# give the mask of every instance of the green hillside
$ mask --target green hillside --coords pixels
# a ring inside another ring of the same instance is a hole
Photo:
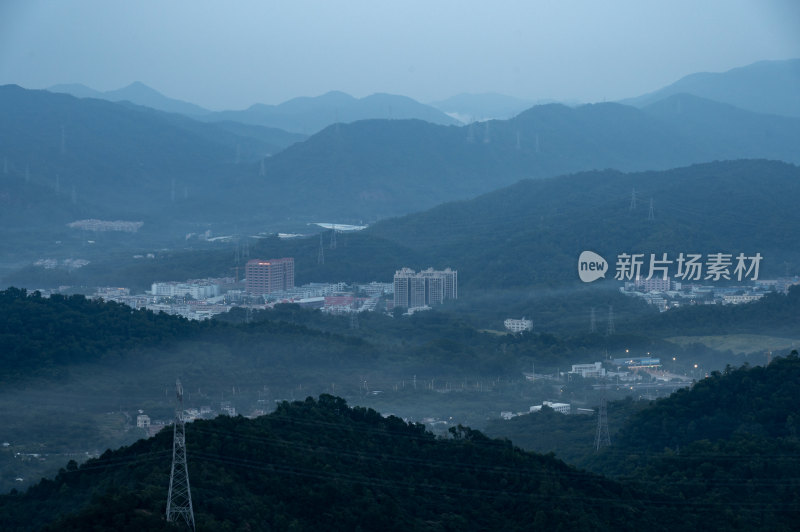
[[[436,264],[446,264],[459,270],[459,281],[468,286],[497,288],[563,284],[577,281],[577,258],[582,250],[594,250],[613,264],[618,253],[667,253],[674,257],[681,253],[762,253],[762,279],[784,273],[787,262],[790,272],[800,269],[800,258],[792,237],[800,228],[800,219],[794,206],[800,198],[800,170],[795,166],[777,162],[753,160],[709,163],[661,172],[622,173],[608,170],[540,180],[527,180],[471,200],[446,204],[428,211],[378,223],[369,230],[372,234],[406,245]],[[651,198],[653,206],[653,220],[649,215]]]
[[[519,417],[507,422],[493,422],[486,430],[494,436],[512,437],[515,443],[543,452],[549,450],[580,465],[679,499],[682,507],[694,507],[715,517],[703,525],[713,530],[791,530],[798,511],[800,467],[797,458],[800,454],[798,398],[800,378],[800,359],[794,350],[789,356],[775,360],[768,366],[745,366],[712,373],[692,387],[644,406],[628,401],[609,404],[608,417],[611,446],[595,451],[593,445],[597,416],[565,416],[552,412]]]
[[[800,171],[796,166],[774,161],[746,160],[702,164],[660,172],[623,173],[607,170],[536,180],[523,180],[511,186],[469,200],[447,203],[421,213],[382,221],[362,232],[340,235],[340,245],[334,251],[329,248],[330,231],[324,234],[325,265],[318,265],[319,236],[288,240],[269,238],[250,241],[249,252],[252,257],[295,256],[297,284],[315,281],[388,281],[398,268],[450,267],[459,271],[459,283],[467,294],[485,290],[577,286],[577,259],[583,249],[598,252],[614,267],[618,253],[668,253],[673,259],[679,253],[761,253],[760,276],[761,280],[799,271],[800,255],[792,237],[800,228],[800,221],[795,206],[800,197]],[[157,280],[180,279],[223,275],[237,267],[234,250],[158,251],[156,261],[132,262],[126,253],[72,272],[28,268],[5,278],[3,282],[20,286],[97,285],[126,285],[144,288]],[[599,280],[591,289],[610,284]],[[650,200],[654,213],[650,220]]]
[[[217,125],[134,105],[5,86],[0,89],[0,108],[8,119],[0,125],[0,154],[3,164],[0,197],[8,206],[18,206],[26,198],[36,198],[25,208],[4,209],[3,220],[7,230],[25,230],[31,225],[48,228],[44,235],[29,235],[28,243],[51,238],[74,215],[144,220],[148,238],[184,236],[187,232],[240,228],[255,231],[281,224],[293,226],[326,218],[342,223],[370,221],[427,209],[444,202],[472,197],[527,178],[540,178],[581,171],[611,168],[626,172],[663,169],[732,157],[774,158],[794,163],[800,162],[795,148],[800,142],[800,119],[756,114],[698,98],[669,99],[642,110],[618,104],[596,104],[570,108],[559,104],[536,106],[510,119],[456,126],[438,125],[414,119],[366,120],[332,125],[300,143],[302,136],[228,121]],[[379,107],[387,105],[378,95],[369,104]],[[12,240],[17,249],[23,247],[19,240]],[[50,192],[39,195],[35,186]]]
[[[571,108],[556,104],[537,106],[509,120],[496,120],[459,127],[443,127],[419,121],[367,121],[329,127],[303,143],[295,145],[265,162],[265,177],[251,181],[249,186],[267,196],[281,199],[280,205],[291,205],[294,216],[308,217],[334,203],[339,220],[368,220],[423,210],[446,201],[466,198],[512,184],[520,179],[550,177],[566,173],[611,168],[625,172],[660,170],[709,161],[744,157],[773,158],[795,163],[800,162],[795,147],[800,141],[800,120],[756,114],[696,98],[679,110],[668,103],[643,110],[617,104],[597,104]],[[304,189],[302,201],[293,201],[293,189],[299,185]]]
[[[448,439],[437,439],[421,427],[362,408],[349,408],[342,399],[323,394],[318,400],[281,404],[273,414],[252,420],[239,417],[194,422],[187,426],[187,453],[194,511],[198,530],[528,530],[531,526],[563,530],[668,530],[678,522],[668,511],[669,501],[572,468],[550,457],[520,452],[508,442],[492,440],[466,427],[453,428]],[[45,480],[23,494],[0,495],[0,510],[6,530],[26,530],[44,525],[53,530],[122,530],[163,530],[171,451],[171,431],[166,430],[156,437],[104,455],[81,466],[69,465],[53,480]]]

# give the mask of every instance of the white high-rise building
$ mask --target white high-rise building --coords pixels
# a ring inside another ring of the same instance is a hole
[[[394,307],[399,308],[413,308],[441,304],[448,299],[457,299],[457,272],[449,268],[441,271],[430,268],[417,273],[409,268],[403,268],[394,274]]]

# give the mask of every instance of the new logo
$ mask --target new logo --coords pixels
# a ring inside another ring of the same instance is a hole
[[[608,269],[608,264],[606,260],[598,254],[591,251],[584,251],[579,255],[578,266],[578,270],[579,276],[582,281],[587,283],[592,282],[600,278],[604,278]]]

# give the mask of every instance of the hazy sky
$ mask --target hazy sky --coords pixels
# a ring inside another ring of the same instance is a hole
[[[377,92],[399,93],[427,103],[459,93],[499,92],[533,100],[548,99],[590,101],[613,100],[652,91],[695,71],[723,71],[764,59],[800,58],[800,0],[771,0],[479,1],[288,0],[284,1],[115,0],[0,0],[0,84],[15,83],[28,88],[45,88],[58,83],[82,83],[98,90],[111,90],[139,80],[167,95],[215,109],[241,109],[255,102],[279,103],[295,96],[315,96],[334,89],[360,97]]]

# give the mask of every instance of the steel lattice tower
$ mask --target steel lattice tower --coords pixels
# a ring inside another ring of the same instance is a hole
[[[177,378],[176,383],[177,408],[174,425],[173,456],[166,513],[167,521],[185,525],[189,530],[194,531],[195,526],[186,457],[185,424],[183,418],[183,392],[181,382]]]
[[[607,403],[605,394],[606,392],[604,386],[601,398],[600,406],[598,412],[598,421],[595,442],[595,450],[598,451],[603,447],[611,446],[611,444],[608,426],[607,413]]]

